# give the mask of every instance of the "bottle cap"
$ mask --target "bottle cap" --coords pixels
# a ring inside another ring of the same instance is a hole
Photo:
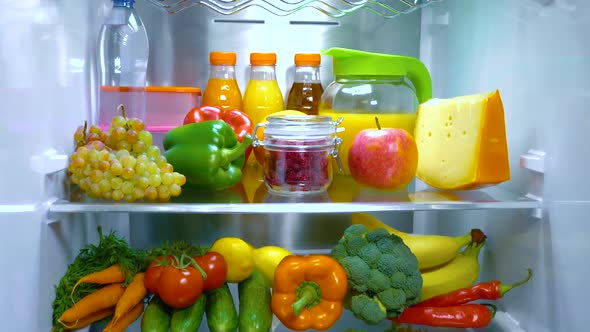
[[[236,53],[232,52],[211,52],[210,55],[209,59],[211,65],[234,65],[236,64],[236,60],[237,58]]]
[[[294,59],[295,65],[304,66],[319,66],[321,63],[321,58],[320,54],[315,53],[309,54],[302,53],[299,53],[295,54]]]
[[[250,61],[251,65],[276,65],[277,59],[276,53],[251,53],[250,56]]]

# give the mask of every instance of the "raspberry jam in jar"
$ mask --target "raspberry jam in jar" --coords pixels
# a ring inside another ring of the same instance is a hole
[[[337,134],[343,128],[338,128],[340,121],[333,121],[331,117],[310,115],[308,116],[269,116],[266,122],[258,124],[255,129],[255,134],[259,127],[264,127],[264,140],[260,141],[255,137],[253,145],[264,147],[264,158],[263,173],[264,181],[270,192],[277,194],[289,194],[316,193],[326,191],[332,180],[332,167],[333,157],[339,163],[338,152],[341,141]]]

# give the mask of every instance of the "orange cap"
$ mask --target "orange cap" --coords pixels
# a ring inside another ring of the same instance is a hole
[[[237,58],[236,53],[232,52],[211,52],[210,55],[210,64],[215,65],[234,65],[236,64],[236,60]]]
[[[250,56],[250,61],[251,65],[276,65],[277,59],[276,53],[251,53]]]
[[[320,54],[316,53],[308,54],[303,53],[299,53],[295,55],[294,59],[295,65],[304,66],[319,66],[321,62],[321,58]]]

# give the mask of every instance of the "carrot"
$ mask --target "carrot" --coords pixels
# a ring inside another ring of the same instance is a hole
[[[122,332],[132,323],[140,317],[144,308],[144,304],[142,300],[141,302],[135,305],[130,311],[126,313],[119,319],[116,322],[112,319],[102,332]]]
[[[119,282],[115,284],[107,285],[84,297],[63,313],[58,321],[61,322],[75,322],[94,312],[110,307],[115,306],[125,289]]]
[[[121,283],[125,281],[127,276],[122,272],[119,264],[114,264],[103,270],[93,273],[87,275],[79,279],[75,284],[73,288],[71,293],[73,294],[75,289],[82,283],[106,284],[117,283]]]
[[[85,327],[91,324],[101,320],[114,314],[115,308],[111,307],[103,309],[93,313],[74,322],[61,322],[67,330],[78,329]]]
[[[145,273],[137,273],[134,277],[132,282],[127,286],[123,294],[117,303],[114,315],[113,320],[116,323],[118,319],[119,319],[133,308],[146,297],[147,293],[147,289],[145,286],[144,281]]]

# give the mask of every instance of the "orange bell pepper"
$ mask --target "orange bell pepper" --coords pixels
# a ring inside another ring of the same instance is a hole
[[[310,329],[325,330],[331,327],[341,316],[343,309],[342,303],[347,291],[348,282],[346,272],[336,260],[326,255],[313,254],[304,256],[294,255],[287,256],[280,262],[275,271],[275,275],[271,305],[273,313],[287,328],[298,331]]]

